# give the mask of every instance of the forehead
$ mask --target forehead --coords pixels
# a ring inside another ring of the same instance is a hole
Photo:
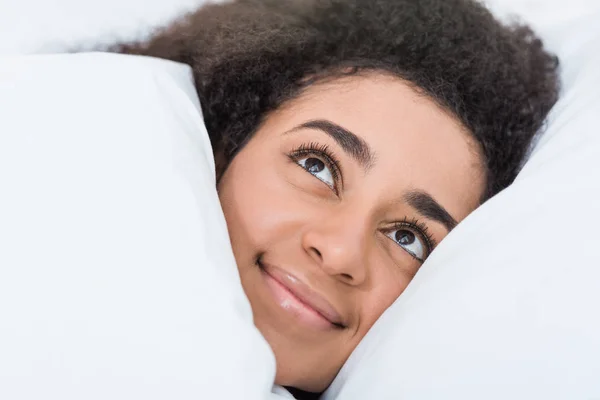
[[[421,189],[427,191],[445,205],[455,217],[460,219],[476,206],[483,189],[484,182],[482,162],[477,142],[457,120],[425,95],[419,93],[404,81],[391,76],[370,74],[371,75],[346,77],[308,87],[302,95],[287,104],[268,118],[267,125],[276,126],[275,132],[283,132],[312,120],[321,119],[332,121],[357,135],[365,141],[373,151],[375,161],[368,181],[372,190],[397,195],[408,189]]]

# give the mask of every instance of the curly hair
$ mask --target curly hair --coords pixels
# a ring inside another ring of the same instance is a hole
[[[545,50],[541,41],[530,28],[519,23],[504,24],[495,19],[483,5],[473,0],[237,0],[231,3],[206,5],[159,32],[147,42],[120,46],[116,51],[164,58],[188,64],[192,67],[206,123],[215,152],[223,157],[226,165],[257,129],[268,114],[301,93],[304,88],[317,81],[344,75],[375,71],[391,74],[404,80],[456,117],[479,142],[487,175],[486,189],[481,202],[485,201],[513,182],[535,134],[542,128],[547,114],[557,99],[559,90],[558,59]]]

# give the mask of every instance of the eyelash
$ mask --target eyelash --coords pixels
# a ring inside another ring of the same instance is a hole
[[[395,222],[390,229],[386,230],[389,232],[402,229],[407,229],[407,228],[415,233],[423,239],[427,248],[427,256],[423,258],[426,259],[437,245],[435,240],[429,230],[426,224],[422,222],[415,218],[408,219],[410,218],[405,217],[402,221]],[[421,260],[409,252],[406,252],[413,258],[420,262],[424,262],[424,260]]]
[[[309,142],[301,145],[294,150],[289,154],[289,158],[296,164],[302,158],[309,156],[315,156],[325,162],[326,166],[330,169],[331,175],[334,181],[335,187],[331,189],[339,196],[338,184],[342,184],[342,176],[340,163],[328,146],[319,144],[315,142]]]

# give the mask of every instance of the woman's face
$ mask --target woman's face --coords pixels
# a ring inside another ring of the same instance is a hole
[[[429,254],[454,226],[476,208],[484,188],[485,178],[476,143],[458,122],[425,96],[420,95],[401,80],[384,75],[368,75],[343,78],[309,87],[304,94],[269,116],[255,135],[232,161],[219,183],[219,192],[243,286],[252,306],[255,323],[274,351],[277,364],[276,384],[321,392],[329,385],[350,354],[381,314],[404,290]]]

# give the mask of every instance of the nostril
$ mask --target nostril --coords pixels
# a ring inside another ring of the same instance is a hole
[[[352,275],[346,273],[342,273],[341,276],[344,279],[348,281],[353,281],[354,279]]]

